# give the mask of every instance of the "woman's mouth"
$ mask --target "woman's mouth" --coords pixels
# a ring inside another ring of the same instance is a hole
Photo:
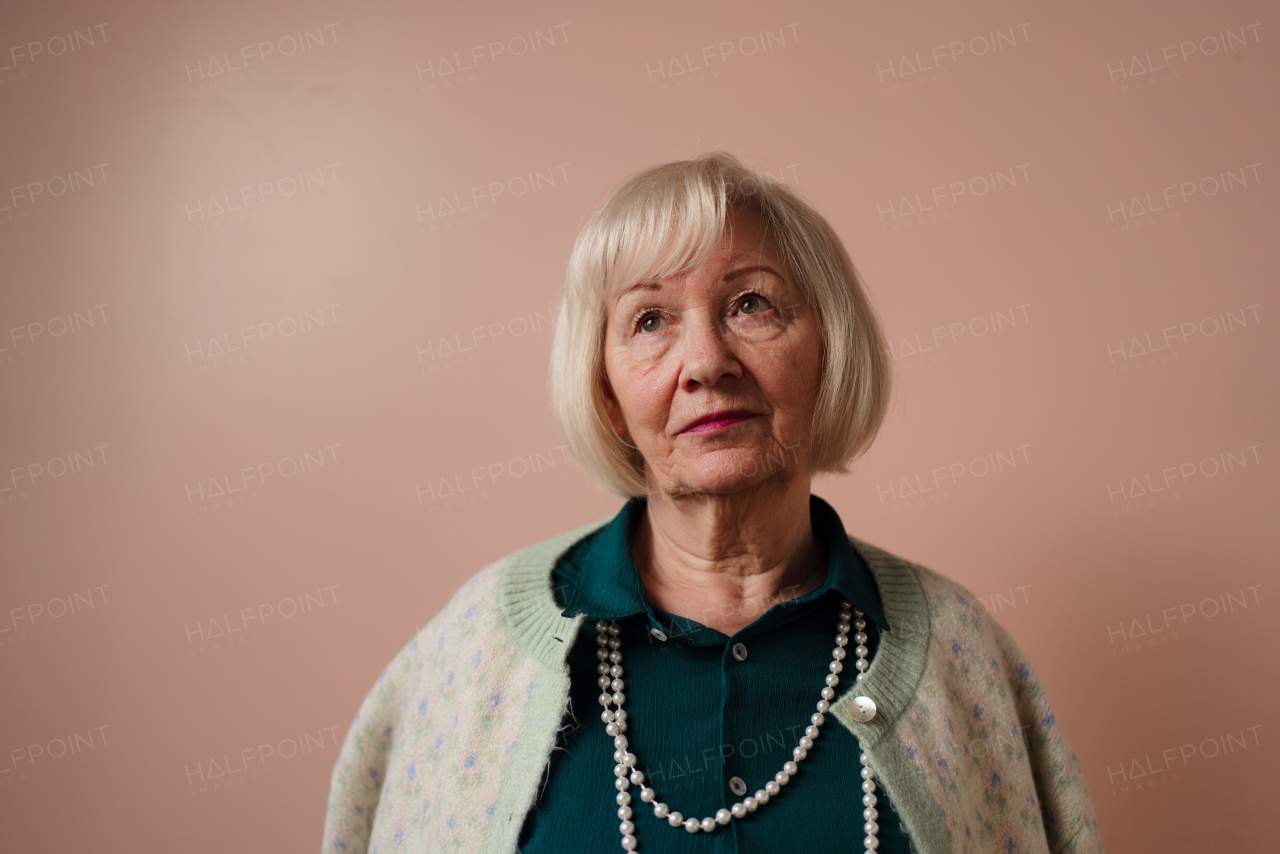
[[[731,411],[710,414],[696,420],[681,433],[704,433],[713,432],[724,429],[745,420],[753,415],[753,413],[742,411]]]

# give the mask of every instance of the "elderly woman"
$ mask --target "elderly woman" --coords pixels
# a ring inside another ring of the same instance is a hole
[[[552,357],[552,399],[559,426],[576,460],[603,485],[628,499],[619,513],[511,554],[475,573],[383,673],[359,710],[332,775],[324,851],[650,852],[1100,852],[1098,828],[1082,771],[1030,666],[1006,631],[973,608],[963,586],[847,533],[835,509],[809,491],[815,474],[842,471],[870,446],[886,412],[889,384],[883,337],[851,261],[831,226],[793,192],[722,153],[642,171],[617,189],[582,230],[572,253]]]

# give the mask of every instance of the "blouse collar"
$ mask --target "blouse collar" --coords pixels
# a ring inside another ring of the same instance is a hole
[[[639,614],[646,615],[652,627],[661,625],[650,605],[632,555],[634,532],[648,500],[641,496],[631,498],[609,523],[575,549],[564,555],[564,575],[571,588],[564,600],[568,603],[560,616],[571,618],[580,614],[595,619],[614,620]],[[818,598],[833,589],[839,591],[883,631],[890,630],[872,574],[865,563],[852,546],[837,512],[823,498],[810,494],[810,516],[815,536],[828,555],[826,579],[819,587],[789,602],[798,605]]]

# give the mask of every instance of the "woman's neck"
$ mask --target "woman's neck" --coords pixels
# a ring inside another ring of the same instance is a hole
[[[655,609],[683,616],[730,636],[749,625],[775,604],[799,597],[821,585],[826,576],[826,554],[814,538],[810,518],[808,478],[797,478],[730,495],[669,496],[661,493],[649,495],[645,513],[637,525],[633,545],[633,555],[650,604]]]

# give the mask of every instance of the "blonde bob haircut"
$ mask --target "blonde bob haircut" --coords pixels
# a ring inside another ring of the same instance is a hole
[[[554,418],[574,458],[606,490],[626,497],[647,495],[643,457],[627,436],[620,436],[611,428],[602,399],[606,378],[603,358],[607,313],[614,296],[639,281],[670,276],[697,265],[712,255],[735,211],[753,211],[760,216],[797,285],[820,319],[823,343],[820,388],[813,419],[810,473],[841,473],[870,447],[886,415],[891,381],[884,337],[860,278],[842,242],[826,220],[786,185],[754,172],[729,153],[712,152],[690,160],[672,162],[645,169],[623,182],[592,215],[577,238],[569,260],[551,356],[550,393]]]

